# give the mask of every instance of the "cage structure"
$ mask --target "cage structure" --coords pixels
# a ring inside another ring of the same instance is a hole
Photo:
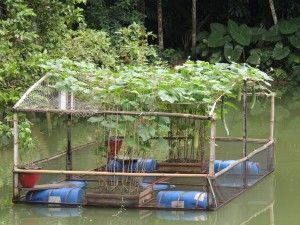
[[[268,138],[264,139],[250,138],[247,133],[248,103],[249,90],[246,85],[251,80],[244,80],[244,86],[242,94],[242,137],[218,137],[216,131],[217,123],[216,110],[222,110],[222,103],[225,95],[220,95],[211,106],[209,112],[204,115],[197,113],[191,113],[187,110],[181,113],[175,112],[130,111],[108,108],[91,103],[88,95],[83,97],[81,93],[58,91],[47,74],[31,87],[14,106],[14,141],[13,202],[56,204],[61,205],[78,205],[108,207],[125,207],[151,209],[210,210],[214,210],[227,203],[254,185],[274,170],[274,101],[275,97],[273,93],[256,92],[255,95],[270,99],[270,133]],[[28,112],[57,114],[66,119],[66,150],[62,152],[30,163],[26,165],[21,165],[19,157],[18,114]],[[81,146],[72,146],[72,129],[74,125],[75,118],[80,118],[96,124],[94,128],[96,133],[94,141],[87,141]],[[216,146],[222,143],[237,144],[240,152],[235,159],[221,159],[216,157]],[[100,153],[96,155],[98,164],[93,168],[88,167],[90,161],[86,162],[87,168],[77,170],[74,157],[84,161],[84,156],[92,149],[96,149]],[[33,179],[37,175],[44,177],[37,185],[24,183],[23,179]],[[55,168],[54,161],[62,159],[65,164],[65,168]],[[43,169],[35,167],[42,165]]]

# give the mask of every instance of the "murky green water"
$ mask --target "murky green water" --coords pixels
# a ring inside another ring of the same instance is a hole
[[[88,208],[55,208],[27,205],[15,205],[11,204],[11,176],[10,172],[12,167],[12,151],[9,149],[1,151],[0,166],[0,224],[75,224],[152,224],[197,224],[226,225],[244,224],[261,225],[266,224],[287,225],[295,225],[300,224],[300,214],[299,210],[300,194],[300,99],[300,88],[295,88],[291,93],[282,99],[277,99],[276,110],[276,128],[275,132],[276,140],[276,168],[275,172],[251,189],[231,202],[215,212],[187,212],[132,210],[128,210],[120,211],[116,209]],[[37,158],[49,153],[53,148],[58,149],[63,147],[63,134],[65,130],[64,126],[58,124],[56,129],[49,137],[46,133],[40,132],[35,132],[36,136],[44,146],[43,150]],[[259,137],[266,136],[268,131],[268,124],[264,124],[263,120],[268,118],[268,114],[262,106],[257,104],[254,110],[251,114],[251,125],[253,128],[249,131],[252,136]],[[238,122],[238,116],[227,118],[232,135],[238,135],[240,128]],[[74,135],[79,140],[84,129],[78,129]],[[26,153],[23,158],[31,158],[33,153]],[[57,142],[60,138],[62,142]],[[240,115],[237,111],[236,115]]]

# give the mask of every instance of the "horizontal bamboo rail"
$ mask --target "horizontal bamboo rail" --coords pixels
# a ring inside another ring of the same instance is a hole
[[[141,173],[111,172],[90,171],[76,171],[56,170],[31,170],[23,169],[17,168],[19,169],[14,169],[13,173],[24,173],[45,174],[50,174],[71,175],[76,175],[97,176],[118,176],[139,177],[177,177],[196,178],[201,178],[199,177],[207,178],[209,174],[189,174],[169,173]]]
[[[43,109],[23,108],[15,108],[15,111],[20,112],[47,112],[64,114],[69,115],[83,115],[85,114],[90,116],[93,115],[122,115],[143,116],[156,116],[173,117],[177,117],[194,119],[205,120],[211,120],[211,116],[207,115],[196,115],[184,113],[180,113],[160,112],[148,112],[128,111],[120,111],[100,110],[71,110],[51,109],[46,109],[48,108]]]
[[[216,173],[214,177],[212,178],[216,178],[220,176],[228,171],[237,165],[249,159],[260,152],[264,150],[275,142],[271,141],[269,141],[269,142],[262,146],[258,148],[249,154],[247,156],[235,161],[235,162],[229,165],[229,166],[222,170]]]
[[[243,140],[243,138],[239,137],[216,137],[215,139],[216,141],[231,142],[233,141],[238,142],[242,142]],[[248,138],[247,137],[246,142],[251,143],[266,143],[270,141],[269,139],[260,139],[252,138]]]

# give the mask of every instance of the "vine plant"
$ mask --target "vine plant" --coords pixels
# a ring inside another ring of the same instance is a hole
[[[221,95],[225,95],[238,98],[240,90],[245,80],[248,80],[248,84],[254,91],[258,89],[269,92],[270,81],[272,80],[267,74],[246,64],[239,64],[233,63],[229,64],[223,63],[212,64],[202,61],[188,61],[182,65],[174,68],[170,68],[162,64],[158,65],[136,66],[128,65],[115,67],[115,69],[99,68],[90,63],[80,62],[75,62],[68,59],[62,59],[42,65],[50,73],[50,77],[55,83],[55,88],[60,91],[70,91],[75,93],[78,108],[83,101],[87,105],[102,110],[125,111],[152,112],[150,111],[166,112],[189,113],[200,115],[208,114],[215,100]],[[165,117],[143,117],[121,116],[103,116],[101,117],[92,117],[87,121],[97,123],[102,127],[114,132],[114,135],[127,136],[129,140],[127,144],[140,145],[146,149],[151,146],[149,139],[156,137],[165,137],[170,130],[170,119]],[[131,141],[135,132],[139,138]],[[183,129],[187,129],[186,124],[182,123]]]

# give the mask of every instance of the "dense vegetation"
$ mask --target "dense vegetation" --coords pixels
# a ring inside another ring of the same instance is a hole
[[[68,0],[64,1],[56,0],[49,1],[37,0],[3,0],[0,5],[0,135],[2,144],[7,144],[11,138],[11,107],[25,90],[36,80],[45,73],[45,68],[41,66],[50,61],[62,59],[92,63],[97,67],[113,69],[119,66],[140,66],[147,71],[151,70],[158,64],[162,65],[164,60],[176,64],[184,61],[191,53],[191,21],[190,17],[191,3],[184,0],[172,1],[162,0],[164,34],[166,50],[160,52],[155,45],[157,41],[153,33],[157,33],[157,6],[155,2],[140,0],[118,0],[114,1],[106,0],[97,1],[89,0]],[[296,80],[300,78],[299,42],[300,36],[299,20],[300,4],[296,1],[289,0],[284,3],[278,0],[274,0],[277,16],[279,23],[275,26],[268,1],[226,0],[223,4],[219,4],[219,0],[203,1],[198,6],[197,17],[198,21],[197,28],[198,38],[195,58],[212,62],[246,62],[271,74],[275,79]],[[22,144],[31,147],[30,134],[30,123],[24,116],[21,121],[22,133],[30,141]],[[144,23],[147,29],[140,25]],[[221,23],[228,21],[225,25]]]

